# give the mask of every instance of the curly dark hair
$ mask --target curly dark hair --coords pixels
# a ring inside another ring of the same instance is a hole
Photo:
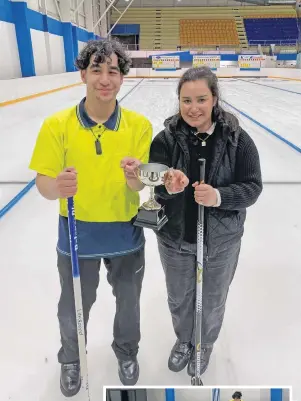
[[[93,40],[89,41],[85,47],[81,51],[77,57],[75,62],[75,66],[80,70],[84,70],[88,67],[90,62],[91,56],[95,55],[95,63],[104,63],[107,57],[109,59],[114,52],[118,58],[118,64],[120,71],[122,75],[126,75],[129,73],[132,62],[130,57],[125,50],[122,44],[116,39],[104,39],[102,40]]]
[[[233,399],[235,400],[236,399],[240,400],[242,396],[242,393],[238,391],[236,391],[232,396]]]

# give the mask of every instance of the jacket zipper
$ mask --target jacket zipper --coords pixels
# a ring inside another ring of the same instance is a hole
[[[223,140],[223,146],[220,153],[220,156],[216,165],[214,173],[212,175],[210,182],[212,182],[221,163],[222,158],[225,150],[227,141]],[[209,249],[210,251],[209,244],[209,240],[208,242],[209,236],[209,229],[208,231],[209,224],[208,226],[209,220],[209,213],[207,213],[206,221],[207,223],[207,229],[206,238],[203,242],[207,245],[206,249],[207,249],[206,255],[206,259],[207,263],[209,259]],[[186,210],[185,197],[183,193],[184,201],[183,219],[184,223],[184,227],[182,231],[180,239],[179,250],[181,249],[181,244],[183,240],[185,231],[185,216]],[[177,141],[185,157],[185,150],[182,145],[180,141]],[[208,185],[209,183],[209,179],[208,181]]]
[[[185,220],[186,208],[185,197],[185,193],[183,193],[184,202],[182,203],[184,204],[183,211],[183,230],[182,230],[180,239],[179,248],[177,249],[181,250],[181,244],[183,240],[185,233]],[[207,226],[206,241],[203,242],[207,243],[207,250],[205,258],[208,263],[209,255],[208,257],[209,252],[208,241],[208,227],[209,213],[207,216]],[[186,153],[180,141],[178,141],[178,143],[184,155],[184,159]],[[186,158],[187,166],[187,172],[189,171],[188,167],[190,160],[187,160]],[[220,163],[221,158],[221,156],[219,161]]]
[[[184,205],[182,214],[183,218],[183,229],[181,233],[179,246],[179,250],[181,250],[181,244],[184,238],[185,232],[185,219],[186,209],[185,194],[185,190],[182,195],[184,200],[183,202],[183,206]],[[183,147],[180,141],[177,141],[178,144],[182,151],[184,156],[183,156],[187,163],[186,168],[187,166],[187,172],[189,171],[188,166],[189,163],[187,162],[190,161],[186,159],[186,153],[187,153]],[[188,153],[189,155],[189,152]]]
[[[183,240],[185,233],[185,222],[186,206],[185,197],[185,193],[183,193],[184,200],[183,205],[184,203],[183,212],[183,229],[181,233],[179,248],[179,251],[181,248],[181,244]],[[178,143],[184,155],[184,159],[186,154],[185,150],[179,140]],[[186,159],[187,165],[187,173],[189,170],[189,166],[190,162],[191,161]],[[206,258],[205,256],[207,263],[209,258],[208,253],[208,246],[207,247],[207,251]],[[207,226],[208,228],[208,224],[207,222]],[[206,240],[207,238],[207,236],[206,234]],[[208,240],[207,240],[207,244],[208,244]],[[207,218],[208,220],[208,215]],[[189,155],[189,152],[188,153]]]
[[[224,141],[223,144],[223,146],[220,153],[220,156],[217,163],[215,167],[214,173],[212,175],[210,182],[212,182],[221,163],[222,158],[225,150],[226,145],[226,141]],[[208,242],[209,234],[209,229],[208,231],[209,224],[208,226],[209,220],[209,212],[206,219],[207,223],[206,243],[207,245],[207,254],[206,259],[208,263],[209,255],[209,240]],[[208,183],[210,186],[209,182]]]

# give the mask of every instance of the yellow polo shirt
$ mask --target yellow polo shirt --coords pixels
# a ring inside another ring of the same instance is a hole
[[[133,191],[127,186],[123,170],[120,166],[121,160],[127,156],[137,158],[143,163],[148,163],[150,146],[152,139],[152,127],[150,121],[141,114],[122,108],[116,101],[116,108],[109,120],[103,124],[97,124],[90,119],[85,109],[85,97],[78,105],[56,113],[45,120],[39,133],[30,164],[30,168],[41,174],[55,178],[65,167],[73,167],[77,170],[78,186],[78,191],[74,198],[75,206],[75,216],[77,221],[79,252],[79,257],[97,257],[112,256],[134,251],[144,244],[143,233],[141,229],[132,225],[131,221],[137,213],[140,202],[139,193]],[[60,199],[60,216],[58,250],[65,254],[70,255],[67,219],[68,211],[66,199]],[[101,154],[97,154],[96,146],[97,139],[101,149]]]

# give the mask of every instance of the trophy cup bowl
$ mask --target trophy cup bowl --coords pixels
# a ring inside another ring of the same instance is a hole
[[[147,164],[141,164],[138,168],[137,176],[140,181],[146,186],[150,188],[150,198],[140,206],[134,225],[141,226],[154,229],[156,231],[161,229],[164,224],[168,221],[166,214],[165,216],[164,206],[161,206],[155,199],[155,187],[161,185],[165,185],[163,180],[166,173],[170,168],[162,164],[154,163],[149,163]]]

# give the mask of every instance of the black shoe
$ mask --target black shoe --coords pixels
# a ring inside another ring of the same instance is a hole
[[[207,370],[213,348],[214,347],[209,347],[205,348],[202,348],[201,355],[200,374],[201,375]],[[188,375],[193,377],[195,374],[195,351],[193,348],[187,370]]]
[[[60,386],[62,394],[66,397],[70,397],[74,396],[79,392],[81,385],[80,368],[80,364],[78,363],[72,363],[68,364],[63,364],[61,365],[61,369]]]
[[[178,372],[184,369],[188,362],[190,358],[191,349],[191,345],[190,342],[183,342],[181,343],[178,339],[172,349],[168,362],[168,366],[170,370],[174,372]]]
[[[134,385],[137,383],[139,376],[139,365],[137,360],[136,358],[134,359],[125,361],[121,360],[118,360],[118,371],[119,377],[123,385]]]

